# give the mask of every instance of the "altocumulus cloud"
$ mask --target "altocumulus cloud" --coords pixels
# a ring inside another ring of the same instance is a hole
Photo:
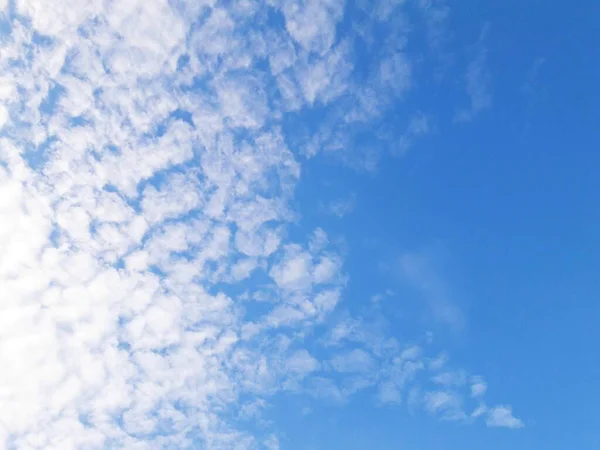
[[[352,43],[375,27],[386,31],[399,29],[368,6],[355,6],[353,14],[364,16],[368,28],[343,39],[335,33],[345,12],[343,1],[269,0],[265,2],[200,0],[46,1],[20,0],[0,3],[2,34],[0,41],[0,427],[0,449],[200,448],[215,449],[279,449],[277,424],[252,430],[237,425],[240,416],[259,421],[272,396],[288,392],[345,399],[369,386],[377,389],[380,403],[398,402],[407,385],[419,379],[422,409],[456,420],[471,420],[472,414],[463,411],[472,391],[489,426],[521,426],[507,405],[482,410],[483,379],[470,386],[466,374],[453,383],[428,385],[431,358],[392,339],[359,318],[343,315],[319,339],[320,359],[305,348],[305,337],[326,321],[342,299],[346,280],[342,255],[322,229],[311,230],[303,241],[291,242],[285,228],[296,216],[290,207],[304,158],[342,146],[353,133],[340,131],[367,129],[385,113],[391,98],[400,98],[411,85],[411,61],[404,51],[404,36],[390,36],[396,43],[380,50],[364,85],[353,80]],[[306,135],[302,149],[290,149],[285,123],[313,107],[331,108],[331,119]],[[389,15],[403,2],[385,2]]]

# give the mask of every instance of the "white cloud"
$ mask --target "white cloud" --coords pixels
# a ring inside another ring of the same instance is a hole
[[[343,2],[287,1],[277,3],[285,17],[285,29],[257,30],[254,26],[262,12],[249,2],[233,2],[227,10],[215,7],[217,1],[99,1],[51,3],[21,0],[14,3],[21,17],[13,18],[12,33],[0,42],[0,128],[0,291],[0,405],[0,447],[43,449],[162,448],[252,449],[262,446],[277,450],[280,440],[269,430],[260,436],[235,428],[236,417],[259,421],[269,397],[285,390],[342,400],[362,389],[376,385],[382,402],[397,401],[403,389],[426,368],[415,346],[402,346],[378,325],[347,316],[333,328],[325,344],[326,357],[306,348],[314,330],[343,302],[343,258],[321,228],[299,243],[290,238],[287,225],[297,218],[290,206],[301,173],[298,152],[289,148],[281,118],[292,108],[328,106],[350,94],[350,42],[338,42],[336,27],[344,13]],[[377,66],[378,86],[399,94],[407,90],[411,64],[405,54],[393,54]],[[268,60],[272,74],[256,67]],[[415,125],[414,135],[427,127]]]
[[[313,263],[312,256],[298,246],[293,245],[286,248],[284,258],[280,264],[275,266],[271,271],[271,275],[279,287],[286,290],[304,290],[309,288],[312,283],[311,275]]]
[[[22,15],[30,18],[35,29],[42,34],[53,36],[71,32],[87,18],[99,12],[101,7],[99,1],[84,1],[77,5],[72,5],[65,2],[55,8],[45,3],[37,2],[33,0],[16,0],[16,10]]]
[[[0,130],[3,128],[10,118],[9,113],[6,107],[2,104],[0,104]]]
[[[432,381],[437,384],[445,386],[452,386],[459,387],[464,386],[467,382],[467,374],[463,371],[450,371],[448,372],[442,372],[436,375],[432,379]]]
[[[444,353],[443,353],[437,357],[432,359],[429,363],[429,368],[432,370],[437,371],[441,369],[445,366],[448,361],[448,356]]]
[[[323,398],[331,400],[337,402],[343,402],[345,399],[345,397],[338,386],[330,379],[322,377],[313,377],[310,381],[309,387],[308,388],[310,393],[314,396],[318,398]]]
[[[385,86],[391,88],[394,93],[398,95],[405,92],[410,87],[411,75],[411,66],[406,56],[401,53],[396,53],[387,57],[380,63],[379,74],[380,82]]]
[[[356,349],[349,352],[336,355],[330,362],[333,369],[339,372],[346,373],[358,372],[359,373],[367,373],[372,372],[375,363],[370,354],[360,349]]]
[[[480,377],[473,377],[471,381],[471,396],[477,398],[483,396],[487,390],[487,385],[484,380]]]
[[[235,281],[239,281],[243,280],[249,277],[252,272],[260,265],[257,260],[253,258],[246,258],[240,260],[233,265],[231,269],[231,273]]]
[[[265,441],[265,447],[269,450],[279,450],[280,448],[280,444],[278,438],[274,435],[270,435]]]
[[[523,422],[519,419],[514,417],[512,413],[512,409],[507,406],[498,406],[490,409],[487,413],[486,424],[491,427],[503,427],[515,429],[516,428],[521,428],[524,426]]]
[[[451,391],[435,391],[426,393],[424,397],[424,403],[426,410],[432,414],[437,415],[444,420],[466,422],[470,419],[463,410],[463,397],[458,393]]]
[[[335,30],[337,23],[342,17],[344,9],[344,2],[336,0],[282,0],[279,2],[286,21],[286,28],[290,35],[307,51],[322,54],[326,53],[331,47],[336,39]]]
[[[433,413],[437,413],[444,410],[460,408],[460,401],[458,397],[454,394],[449,392],[439,391],[434,392],[430,392],[425,395],[425,401],[426,407],[429,411]]]
[[[333,282],[339,275],[341,271],[342,261],[337,255],[322,255],[315,265],[313,271],[313,276],[316,283],[323,284],[327,284]]]
[[[290,357],[286,362],[286,366],[287,370],[300,375],[304,375],[314,371],[318,370],[320,366],[319,362],[313,357],[305,350],[299,350]]]

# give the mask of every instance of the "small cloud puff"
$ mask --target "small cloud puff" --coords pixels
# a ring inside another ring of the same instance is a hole
[[[491,427],[503,427],[507,428],[516,429],[524,427],[523,422],[519,419],[513,416],[512,409],[508,406],[501,405],[490,409],[487,413],[486,424]]]

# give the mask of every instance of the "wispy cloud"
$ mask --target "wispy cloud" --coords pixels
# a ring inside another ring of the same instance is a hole
[[[469,100],[469,105],[457,111],[455,116],[455,120],[461,122],[467,122],[472,120],[479,114],[492,106],[492,101],[493,97],[492,90],[492,76],[488,67],[488,50],[485,42],[489,33],[489,26],[485,25],[482,30],[480,37],[474,48],[475,55],[469,63],[466,70],[465,79],[465,87]]]
[[[393,148],[392,153],[396,156],[403,156],[408,152],[418,138],[427,135],[431,130],[431,125],[430,120],[426,115],[419,113],[411,118],[405,131],[399,138],[397,145]]]
[[[353,212],[356,206],[357,200],[357,194],[353,194],[348,197],[331,201],[322,205],[322,209],[328,214],[341,218]]]
[[[418,5],[422,12],[426,24],[425,31],[427,38],[429,49],[437,60],[440,65],[435,75],[438,79],[443,76],[444,70],[448,68],[453,58],[449,50],[449,45],[453,39],[449,24],[450,14],[450,9],[445,0],[418,0]]]
[[[538,57],[533,61],[526,74],[524,82],[521,86],[521,90],[525,103],[525,129],[529,128],[530,122],[532,118],[536,104],[540,101],[540,97],[543,92],[539,77],[545,63],[545,58]]]
[[[451,290],[447,282],[439,272],[435,255],[429,251],[423,251],[419,252],[411,252],[401,255],[399,261],[399,267],[401,275],[413,286],[419,291],[435,319],[441,322],[449,325],[457,329],[463,327],[465,320],[463,313],[452,298],[451,294]]]
[[[538,86],[538,81],[540,74],[542,68],[545,63],[545,59],[538,56],[533,62],[529,68],[526,74],[525,79],[521,87],[521,91],[528,101],[531,102],[536,93]]]

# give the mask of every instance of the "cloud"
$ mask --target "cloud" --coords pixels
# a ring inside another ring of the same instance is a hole
[[[464,371],[449,371],[447,372],[443,372],[436,375],[432,378],[432,381],[437,384],[445,386],[451,386],[460,387],[465,385],[467,381],[467,377]]]
[[[425,32],[428,43],[429,50],[440,65],[435,75],[439,78],[443,76],[443,72],[452,61],[453,57],[448,48],[453,38],[449,25],[449,20],[451,13],[450,9],[445,0],[419,0],[418,5],[425,20]]]
[[[378,293],[374,295],[370,298],[370,301],[375,304],[381,303],[384,299],[392,297],[396,294],[395,293],[394,291],[390,289],[386,289],[384,292]]]
[[[441,391],[434,392],[430,392],[425,395],[425,406],[428,411],[432,413],[438,413],[442,411],[452,411],[457,410],[461,407],[460,403],[460,399],[455,395],[453,393]]]
[[[521,87],[522,92],[529,102],[533,101],[533,97],[535,97],[536,91],[538,87],[538,79],[542,68],[546,61],[545,58],[537,57],[533,62],[528,70],[526,74],[524,83]]]
[[[442,354],[434,358],[429,361],[428,366],[431,370],[437,371],[442,369],[446,364],[448,361],[448,356],[444,353],[442,353]]]
[[[431,130],[430,118],[423,114],[417,114],[411,118],[405,131],[400,137],[396,146],[392,149],[392,153],[396,156],[402,156],[406,154],[418,138],[428,134]]]
[[[286,365],[288,370],[295,373],[302,374],[306,374],[318,370],[320,366],[319,362],[314,358],[305,350],[299,350],[287,360]]]
[[[486,424],[491,427],[502,427],[514,429],[518,428],[522,428],[524,426],[523,422],[519,419],[514,417],[512,413],[512,408],[505,406],[499,406],[492,408],[488,411],[486,420]]]
[[[405,279],[421,293],[435,319],[458,329],[464,325],[465,318],[462,312],[459,308],[453,301],[450,294],[450,290],[446,282],[440,274],[435,265],[435,256],[425,251],[402,254],[399,263],[400,272]]]
[[[341,311],[336,324],[331,312],[342,307],[347,278],[342,253],[322,228],[291,234],[289,225],[299,217],[292,207],[305,156],[331,148],[360,127],[370,128],[391,104],[412,88],[412,62],[401,44],[376,56],[367,78],[374,81],[374,102],[353,78],[352,41],[336,35],[345,11],[343,1],[271,1],[262,6],[249,2],[181,1],[63,2],[57,5],[31,0],[12,2],[11,31],[0,43],[0,284],[3,297],[0,312],[0,447],[45,449],[160,448],[255,449],[280,447],[278,430],[261,420],[272,399],[290,392],[343,402],[367,387],[379,392],[380,403],[397,402],[427,369],[425,350],[400,342],[386,332],[385,320],[373,321]],[[331,108],[333,121],[306,134],[316,150],[293,146],[288,125],[321,108]],[[404,262],[409,277],[441,305],[445,290],[410,255]],[[408,126],[411,139],[427,132],[429,122],[417,119]],[[264,19],[271,14],[284,19],[281,25]],[[436,374],[427,372],[418,382],[425,384]]]
[[[487,389],[487,385],[484,380],[480,377],[473,377],[471,387],[471,396],[474,397],[480,397],[484,395]]]
[[[274,435],[270,435],[265,441],[265,447],[269,450],[279,450],[280,448],[280,444],[278,438]]]
[[[489,30],[489,26],[483,26],[479,40],[475,46],[475,55],[468,65],[465,73],[466,90],[469,100],[469,105],[465,108],[459,110],[455,116],[455,120],[459,122],[467,122],[472,120],[482,112],[491,107],[493,98],[492,89],[492,77],[488,67],[488,51],[486,47],[485,42]]]
[[[373,371],[374,366],[374,362],[369,354],[362,350],[356,349],[347,353],[336,355],[331,361],[331,365],[333,369],[339,372],[345,373],[360,372],[364,372],[368,373]]]
[[[341,218],[353,212],[356,206],[357,196],[354,194],[349,197],[344,199],[334,200],[326,204],[322,207],[324,211],[331,215]]]
[[[331,47],[335,40],[335,30],[337,22],[342,18],[344,7],[344,2],[333,0],[317,1],[319,0],[282,0],[280,6],[285,18],[286,28],[290,35],[297,42],[307,51],[322,54],[326,53]]]

